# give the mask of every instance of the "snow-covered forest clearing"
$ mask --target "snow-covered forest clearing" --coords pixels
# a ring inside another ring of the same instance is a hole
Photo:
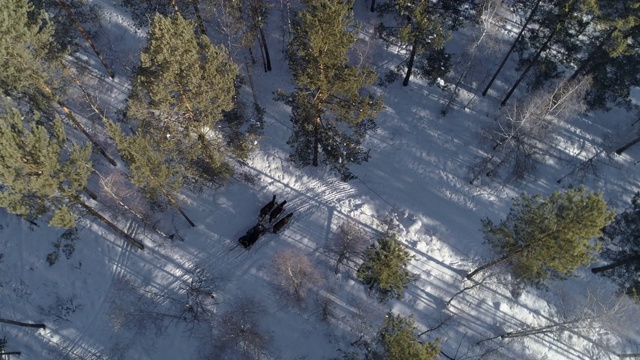
[[[640,198],[640,111],[640,3],[636,0],[48,0],[0,0],[0,359],[373,359],[624,359],[640,357]]]

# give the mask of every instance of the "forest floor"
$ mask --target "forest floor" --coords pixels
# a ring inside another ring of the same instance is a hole
[[[562,125],[536,171],[521,181],[484,177],[470,186],[473,170],[490,150],[481,133],[500,113],[499,103],[515,75],[513,61],[486,97],[476,97],[465,111],[461,108],[479,91],[477,83],[463,89],[446,118],[439,113],[450,93],[414,78],[406,88],[397,83],[373,89],[384,98],[385,110],[377,117],[378,130],[370,135],[371,161],[351,168],[358,179],[344,183],[323,167],[298,169],[288,162],[289,108],[273,100],[273,90],[293,88],[284,56],[278,14],[267,26],[274,71],[264,74],[259,63],[251,72],[258,101],[266,110],[264,137],[246,163],[239,164],[236,176],[224,188],[182,192],[180,202],[197,227],[190,227],[175,210],[155,211],[136,199],[135,191],[125,195],[150,220],[145,224],[110,198],[96,174],[90,183],[101,203],[93,203],[123,229],[146,245],[143,251],[134,250],[123,239],[89,217],[80,223],[75,239],[63,239],[61,230],[32,225],[0,209],[0,270],[3,275],[0,287],[2,318],[46,323],[47,329],[36,330],[0,324],[0,333],[9,340],[7,351],[22,351],[22,359],[244,359],[250,354],[267,359],[339,359],[358,339],[372,337],[388,311],[414,317],[425,342],[440,338],[443,353],[456,359],[607,359],[618,353],[640,353],[639,307],[614,296],[615,285],[583,268],[572,278],[551,284],[548,290],[512,288],[508,276],[493,272],[481,284],[462,280],[465,273],[493,257],[479,230],[481,219],[488,217],[497,222],[507,214],[513,196],[523,192],[542,195],[577,184],[602,193],[612,208],[622,211],[639,187],[640,146],[617,157],[612,150],[634,137],[633,114],[619,109],[577,115]],[[380,303],[356,278],[353,263],[334,274],[335,258],[326,249],[338,227],[348,220],[359,225],[373,240],[391,228],[415,257],[409,268],[419,278],[406,289],[404,299]],[[118,76],[108,79],[89,51],[74,56],[84,86],[111,118],[118,118],[129,88],[128,78],[144,43],[144,32],[133,28],[123,9],[98,1],[105,15],[97,42]],[[289,249],[307,257],[321,275],[303,302],[293,301],[280,292],[273,264]],[[285,213],[294,212],[292,221],[280,234],[266,234],[248,252],[238,246],[237,239],[256,223],[259,209],[275,195],[288,202]],[[354,10],[363,25],[359,47],[381,75],[404,57],[370,36],[378,19],[367,11],[367,2],[357,1]],[[263,347],[250,348],[222,339],[231,314],[252,325],[264,338]],[[504,333],[542,327],[599,312],[602,308],[611,314],[573,327],[558,327],[547,333],[508,339],[498,337]],[[103,144],[111,144],[96,114],[85,104],[78,89],[72,89],[74,110]],[[100,174],[122,193],[124,165],[113,168],[98,158]],[[455,34],[450,49],[461,49],[476,29],[468,27]],[[492,30],[506,45],[514,36],[506,20]],[[584,171],[572,171],[604,145],[606,152]],[[53,266],[46,261],[49,253],[58,251],[59,257]],[[240,95],[250,103],[253,94],[245,85]],[[75,251],[68,259],[64,253],[65,243],[72,243]],[[446,304],[460,289],[476,285]],[[154,229],[173,235],[169,240]]]

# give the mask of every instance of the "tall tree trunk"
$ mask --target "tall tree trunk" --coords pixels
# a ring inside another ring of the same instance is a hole
[[[170,0],[170,3],[173,9],[175,14],[179,14],[180,13],[176,3],[175,0]]]
[[[265,73],[268,72],[267,65],[267,63],[265,55],[264,46],[261,38],[259,32],[255,34],[256,35],[260,49],[260,52],[262,59],[264,71]]]
[[[287,45],[291,37],[292,29],[291,13],[291,9],[290,0],[281,0],[281,8],[283,8],[283,11],[281,11],[281,18],[283,23],[282,28],[282,41],[283,43],[282,50],[285,55],[287,51]]]
[[[144,250],[144,245],[139,241],[134,238],[125,232],[103,216],[79,198],[76,196],[72,198],[74,202],[83,208],[90,214],[98,219],[122,236],[131,244],[140,250]]]
[[[640,261],[640,255],[634,255],[612,263],[604,266],[593,268],[591,269],[592,273],[596,274],[628,264],[634,262],[636,262]]]
[[[521,29],[509,50],[503,59],[501,63],[491,79],[486,87],[482,93],[482,96],[485,96],[505,64],[521,38],[525,30],[529,23],[533,18],[541,1],[542,0],[537,0],[530,14]]]
[[[370,9],[370,10],[372,13],[375,12],[376,2],[376,0],[371,0]]]
[[[272,67],[269,52],[263,27],[259,27],[259,31],[263,46],[265,56],[266,60],[266,70],[268,71],[272,71]]]
[[[89,44],[100,61],[108,73],[111,78],[116,77],[112,70],[107,64],[103,57],[83,27],[76,18],[68,4],[63,0],[57,0],[60,5],[66,12],[69,17],[73,22],[85,39]]]
[[[94,139],[75,117],[70,110],[65,104],[58,100],[57,103],[63,110],[69,119],[71,120],[75,127],[79,129],[90,141],[98,150],[103,157],[113,166],[118,166],[115,160],[109,156],[99,143]]]
[[[195,224],[186,214],[177,203],[167,192],[163,190],[163,195],[165,195],[170,202],[179,212],[185,219],[190,225],[191,227],[195,227]]]
[[[44,329],[47,327],[43,324],[26,323],[12,320],[1,318],[0,319],[0,323],[5,323],[18,326],[34,328],[39,328]]]
[[[632,141],[621,147],[614,152],[619,155],[620,155],[631,147],[635,145],[640,142],[640,136]]]
[[[55,100],[55,101],[65,113],[67,117],[74,125],[77,128],[82,132],[99,151],[104,158],[113,166],[118,166],[114,159],[110,157],[102,147],[88,132],[80,123],[75,117],[68,107],[60,100]],[[56,97],[51,89],[43,82],[39,85],[45,92],[49,97],[52,100],[56,99]]]
[[[92,200],[97,200],[98,197],[97,196],[95,193],[86,187],[84,187],[83,190]]]
[[[471,272],[467,275],[466,274],[466,279],[470,280],[472,278],[478,273],[490,267],[494,266],[507,260],[517,254],[525,250],[528,246],[526,245],[514,251],[505,255],[486,264],[479,267]]]
[[[205,36],[207,35],[206,30],[199,6],[198,4],[198,0],[193,0],[193,3],[192,3],[197,22],[200,33]]]
[[[312,165],[314,166],[318,166],[319,146],[319,140],[320,132],[321,120],[320,116],[318,116],[315,121],[314,128],[313,152]]]
[[[529,63],[516,82],[512,87],[505,97],[501,103],[501,107],[505,105],[513,93],[522,81],[529,71],[537,61],[543,51],[545,50],[557,31],[560,25],[556,25],[543,44],[535,54]]]
[[[417,39],[413,42],[412,46],[410,56],[409,58],[407,72],[405,78],[403,82],[403,86],[407,86],[409,82],[414,64],[417,48]]]
[[[466,279],[470,280],[472,278],[478,273],[488,268],[498,264],[505,261],[509,259],[513,254],[508,254],[501,257],[499,258],[479,267],[474,270],[468,274],[466,275]]]
[[[569,321],[563,323],[553,324],[536,328],[521,331],[509,332],[500,335],[501,339],[513,338],[522,337],[539,334],[543,334],[557,331],[558,328],[570,325],[579,321]]]
[[[457,96],[456,97],[460,85],[466,77],[473,67],[469,64],[458,79],[453,89],[449,98],[444,106],[441,111],[441,116],[446,116],[451,105]]]
[[[272,68],[269,51],[264,30],[264,25],[261,16],[261,9],[266,5],[261,5],[258,0],[253,0],[253,4],[249,6],[249,10],[250,16],[253,21],[253,24],[258,31],[257,35],[260,46],[262,52],[264,67],[266,72],[272,71]]]

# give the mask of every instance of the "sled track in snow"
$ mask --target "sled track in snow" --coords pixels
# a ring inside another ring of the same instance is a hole
[[[114,284],[123,277],[130,259],[133,249],[131,245],[122,240],[123,245],[119,248],[119,252],[115,261],[112,265],[112,275],[110,283],[105,292],[91,319],[83,329],[78,329],[75,339],[70,339],[67,343],[63,342],[57,342],[52,345],[56,348],[60,349],[63,353],[56,358],[61,360],[74,359],[82,360],[89,359],[101,359],[105,358],[103,353],[105,349],[101,346],[93,347],[94,340],[98,335],[108,333],[105,328],[109,327],[108,315],[109,307],[108,299],[109,300],[114,289]],[[135,238],[138,232],[139,226],[135,221],[130,221],[126,228],[126,232]]]
[[[337,179],[333,178],[329,180],[319,179],[303,183],[300,188],[291,188],[278,195],[281,199],[287,200],[287,205],[279,218],[294,211],[292,221],[277,234],[269,232],[264,235],[248,250],[244,249],[238,242],[238,238],[243,235],[252,225],[248,225],[246,229],[239,229],[235,237],[229,241],[230,246],[215,256],[209,258],[201,264],[214,271],[225,268],[229,265],[238,261],[247,262],[262,250],[272,241],[280,241],[282,234],[286,233],[288,229],[306,221],[323,208],[334,207],[357,192],[352,186]],[[256,214],[260,210],[256,208]],[[268,223],[267,219],[263,220]]]
[[[314,210],[319,208],[319,205],[310,205],[295,206],[300,202],[292,201],[293,207],[287,206],[281,216],[272,223],[274,223],[290,212],[295,212],[290,223],[278,233],[266,232],[250,249],[246,249],[238,242],[238,238],[243,235],[250,228],[239,230],[237,238],[231,239],[230,246],[216,257],[208,258],[210,259],[202,264],[208,266],[216,263],[215,269],[223,268],[236,261],[253,258],[254,254],[261,252],[260,250],[267,246],[267,242],[275,241],[292,226],[295,226],[296,223],[312,216]],[[266,219],[262,222],[268,224],[268,220]]]

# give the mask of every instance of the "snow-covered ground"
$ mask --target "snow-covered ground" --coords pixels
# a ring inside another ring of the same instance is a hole
[[[521,192],[548,194],[560,188],[580,184],[602,192],[612,208],[623,209],[640,186],[636,158],[640,157],[640,147],[631,149],[622,156],[601,156],[596,162],[597,172],[558,181],[605,143],[610,151],[634,138],[633,114],[618,110],[575,117],[557,134],[562,140],[538,171],[524,182],[484,178],[470,186],[471,170],[490,147],[481,140],[480,129],[494,121],[500,108],[498,104],[512,74],[501,76],[486,98],[477,98],[466,111],[460,108],[472,96],[465,89],[446,118],[439,114],[448,93],[414,78],[407,88],[397,83],[376,90],[384,95],[385,110],[376,119],[380,129],[370,135],[371,161],[352,168],[358,179],[344,184],[323,168],[296,169],[287,160],[290,125],[287,107],[271,99],[273,90],[292,88],[279,38],[279,15],[273,15],[269,28],[273,72],[263,73],[259,65],[252,72],[260,104],[267,109],[265,133],[257,150],[230,183],[221,189],[182,193],[182,206],[197,226],[192,228],[173,210],[151,214],[157,228],[174,237],[168,240],[115,204],[113,210],[94,204],[147,247],[142,252],[131,248],[124,240],[88,216],[79,226],[74,254],[68,260],[62,252],[52,267],[46,260],[63,233],[40,222],[38,228],[0,209],[1,317],[47,324],[47,328],[39,330],[0,324],[0,334],[8,339],[7,351],[22,351],[21,359],[242,359],[246,357],[223,345],[225,315],[245,314],[244,324],[254,324],[266,338],[265,359],[339,359],[361,336],[372,337],[388,310],[405,315],[413,314],[421,331],[432,330],[420,338],[428,342],[440,337],[443,353],[456,359],[500,358],[535,359],[571,359],[614,358],[614,353],[640,353],[637,305],[619,304],[618,317],[605,323],[589,323],[590,327],[510,339],[491,339],[506,332],[536,328],[579,315],[598,304],[612,306],[614,285],[582,268],[575,278],[552,284],[548,291],[529,289],[514,291],[501,276],[460,294],[446,307],[447,300],[468,285],[461,276],[492,256],[479,231],[481,218],[501,219],[508,212],[512,196]],[[350,220],[362,227],[373,241],[389,223],[416,258],[410,266],[419,279],[407,288],[403,299],[381,304],[356,280],[353,269],[345,268],[337,275],[333,272],[335,259],[324,249],[339,225]],[[144,43],[144,33],[135,30],[122,9],[99,3],[108,15],[96,41],[118,75],[114,81],[105,77],[99,63],[88,51],[82,55],[91,66],[80,76],[89,91],[110,116],[116,117],[128,92],[127,78]],[[276,289],[273,260],[286,249],[305,254],[322,275],[305,304],[294,305]],[[255,223],[259,208],[275,194],[288,201],[287,210],[296,212],[291,223],[281,234],[266,234],[249,252],[237,247],[237,239]],[[365,35],[371,63],[382,74],[402,57]],[[77,89],[76,110],[103,143],[109,143],[96,115],[82,102]],[[200,311],[196,317],[214,319],[213,323],[180,317],[188,299],[201,301],[204,310],[216,311],[210,317]],[[354,11],[363,24],[362,34],[370,33],[377,18],[367,12],[367,2],[357,1]],[[201,293],[189,291],[194,279],[202,280]],[[115,171],[107,165],[96,166],[105,176]],[[91,187],[98,191],[100,178],[95,176]],[[246,87],[241,94],[249,101],[251,94]],[[504,32],[505,43],[514,35]],[[469,38],[464,32],[453,38]],[[108,198],[103,190],[98,197]]]

